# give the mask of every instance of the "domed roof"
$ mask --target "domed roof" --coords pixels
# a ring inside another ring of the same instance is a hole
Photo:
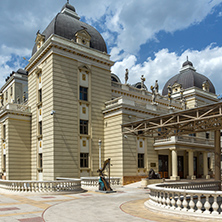
[[[53,34],[63,37],[70,40],[76,40],[76,38],[75,34],[80,31],[83,30],[87,31],[91,38],[90,43],[90,47],[97,50],[107,53],[107,49],[106,44],[103,38],[97,30],[91,26],[79,20],[79,18],[73,6],[67,3],[63,6],[63,7],[60,13],[58,13],[48,26],[42,33],[45,37],[45,41]],[[37,45],[35,44],[32,51],[32,56],[37,50]]]
[[[186,89],[194,86],[199,88],[202,89],[202,85],[206,80],[209,84],[209,92],[214,93],[215,95],[215,90],[214,86],[210,80],[205,76],[196,72],[197,71],[193,68],[193,64],[189,61],[187,60],[183,65],[181,70],[180,73],[174,76],[167,81],[162,91],[162,95],[167,95],[168,93],[168,89],[166,88],[170,85],[172,86],[176,83],[181,84],[184,90],[185,89]]]

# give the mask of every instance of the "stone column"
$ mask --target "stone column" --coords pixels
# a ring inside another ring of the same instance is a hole
[[[172,176],[169,178],[172,180],[180,180],[180,177],[178,176],[177,161],[177,151],[176,149],[172,149]]]
[[[216,130],[215,132],[214,130],[214,138],[215,154],[215,180],[221,180],[221,154],[220,139],[220,130]]]
[[[203,152],[203,178],[210,179],[210,176],[208,174],[208,161],[207,152]]]
[[[172,174],[172,157],[171,150],[169,150],[169,155],[168,162],[169,160],[168,165],[168,177],[170,178]]]
[[[194,161],[193,154],[193,150],[188,150],[188,174],[187,179],[192,179],[190,180],[196,179],[196,176],[194,174]]]

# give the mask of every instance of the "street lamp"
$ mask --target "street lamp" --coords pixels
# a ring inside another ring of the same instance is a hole
[[[101,168],[101,147],[102,141],[100,140],[98,141],[99,149],[99,168]]]

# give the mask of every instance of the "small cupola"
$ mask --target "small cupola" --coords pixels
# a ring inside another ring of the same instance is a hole
[[[76,12],[75,8],[71,5],[69,4],[69,0],[67,0],[67,2],[63,7],[61,11],[61,13],[63,13],[73,17],[79,20],[80,18]]]

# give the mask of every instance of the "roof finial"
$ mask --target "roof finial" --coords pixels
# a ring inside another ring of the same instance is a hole
[[[69,4],[69,0],[67,0],[67,4]]]
[[[187,62],[188,60],[188,55],[187,57]]]

